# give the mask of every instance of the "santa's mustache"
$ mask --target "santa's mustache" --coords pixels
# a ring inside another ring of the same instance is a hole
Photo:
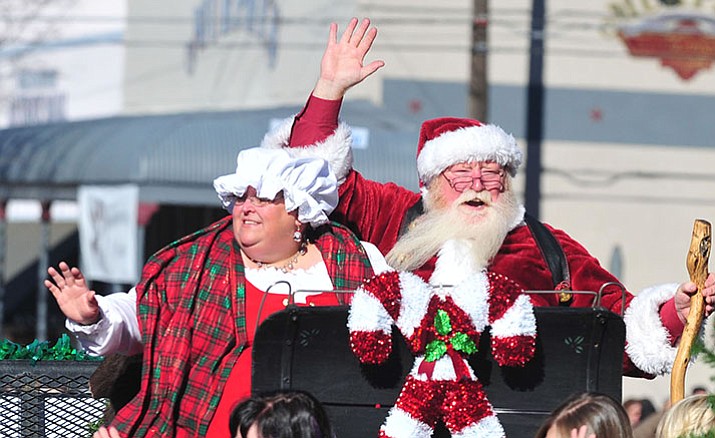
[[[409,229],[398,241],[386,257],[389,264],[395,269],[408,271],[416,269],[423,265],[432,257],[438,254],[444,243],[453,239],[472,243],[471,259],[474,266],[485,267],[497,252],[520,211],[510,191],[503,191],[496,201],[492,201],[491,194],[488,190],[479,192],[470,189],[460,194],[451,204],[431,202],[434,208],[428,208],[425,213],[412,223]],[[464,204],[469,205],[478,204],[484,207],[480,209],[464,208]]]
[[[493,201],[489,192],[485,190],[477,192],[477,191],[470,189],[466,189],[453,203],[454,207],[464,204],[475,206],[483,205],[488,207],[492,206]]]

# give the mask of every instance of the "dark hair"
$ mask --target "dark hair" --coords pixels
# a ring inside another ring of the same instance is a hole
[[[652,402],[648,399],[646,398],[641,400],[641,414],[640,421],[644,420],[648,417],[656,412],[656,409]]]
[[[623,402],[623,408],[627,410],[630,406],[637,405],[641,405],[642,407],[642,400],[636,399],[627,399],[627,400]]]
[[[572,429],[585,425],[589,428],[587,434],[594,434],[598,437],[619,438],[633,438],[633,433],[627,415],[622,405],[607,395],[587,392],[574,395],[556,408],[542,425],[534,438],[544,438],[551,427],[555,427],[561,437],[569,437]]]
[[[700,394],[706,394],[708,393],[708,389],[704,386],[694,386],[691,391],[691,395]]]
[[[309,393],[302,391],[276,391],[259,395],[243,401],[233,409],[229,421],[229,427],[232,435],[236,435],[242,438],[246,437],[249,429],[255,424],[262,438],[291,438],[295,437],[308,438],[330,438],[334,436],[326,413],[319,401]]]

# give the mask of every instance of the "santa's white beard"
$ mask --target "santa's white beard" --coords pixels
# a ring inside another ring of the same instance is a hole
[[[459,198],[450,205],[440,206],[440,202],[433,199],[425,199],[426,212],[412,223],[408,230],[398,241],[386,257],[387,262],[396,270],[412,271],[422,266],[439,251],[447,240],[460,240],[469,242],[474,266],[486,267],[498,251],[521,211],[512,191],[508,189],[500,194],[497,202],[491,202],[491,196],[488,191],[477,192],[470,190],[463,192]],[[469,210],[467,206],[459,207],[472,200],[481,200],[485,207],[479,211]]]

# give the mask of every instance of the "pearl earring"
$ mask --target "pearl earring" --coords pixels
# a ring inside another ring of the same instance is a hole
[[[298,230],[296,230],[293,235],[293,240],[297,242],[301,242],[302,240],[302,233]]]

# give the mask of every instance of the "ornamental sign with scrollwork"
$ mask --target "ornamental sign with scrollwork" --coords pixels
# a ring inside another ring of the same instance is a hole
[[[610,5],[618,37],[633,57],[654,58],[660,60],[660,64],[673,70],[683,81],[691,79],[702,70],[710,69],[715,59],[715,0],[667,0],[634,2],[630,0],[622,0]]]
[[[199,0],[193,12],[193,36],[187,44],[187,72],[193,73],[200,52],[209,47],[219,46],[223,40],[238,32],[243,32],[254,37],[259,45],[264,47],[268,55],[269,64],[271,68],[275,67],[278,39],[277,33],[280,15],[276,0]]]

